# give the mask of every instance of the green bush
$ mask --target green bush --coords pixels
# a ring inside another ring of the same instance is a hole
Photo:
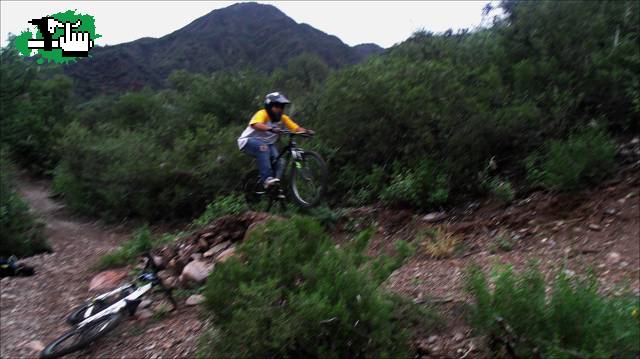
[[[117,249],[106,254],[101,257],[94,267],[95,270],[102,270],[110,268],[121,267],[131,263],[135,262],[138,257],[156,247],[164,244],[172,240],[174,238],[169,235],[161,237],[159,240],[154,240],[150,229],[146,226],[145,226],[138,229],[133,235],[131,239],[125,242]]]
[[[233,193],[228,195],[219,197],[214,201],[207,205],[205,212],[192,222],[192,226],[199,227],[206,225],[216,219],[225,215],[241,213],[248,210],[246,202],[242,194],[238,193]]]
[[[18,195],[11,184],[10,171],[12,171],[9,161],[6,157],[5,150],[0,155],[0,257],[8,257],[12,255],[19,257],[24,257],[43,252],[50,252],[51,249],[44,236],[43,231],[44,225],[40,222],[30,213],[27,205]]]
[[[527,357],[538,356],[545,358],[635,358],[640,352],[640,318],[637,314],[640,306],[640,300],[636,297],[609,298],[598,293],[596,277],[590,276],[585,279],[571,278],[562,272],[558,273],[552,285],[551,294],[546,294],[547,285],[541,272],[533,267],[522,273],[514,273],[509,267],[497,269],[492,278],[493,287],[479,267],[473,267],[468,273],[466,281],[467,290],[473,295],[474,301],[471,311],[472,324],[481,333],[499,338],[518,337],[517,342],[513,346],[518,357]],[[507,334],[507,329],[512,332]]]
[[[415,168],[397,171],[389,186],[384,189],[380,195],[380,199],[387,204],[396,205],[408,205],[417,208],[425,208],[435,206],[440,206],[446,203],[448,199],[449,193],[448,178],[443,174],[438,172],[432,161],[421,161]]]
[[[336,248],[318,223],[308,218],[294,217],[287,221],[270,221],[256,228],[238,248],[239,255],[218,266],[209,277],[204,290],[206,308],[214,315],[216,326],[202,336],[199,346],[199,357],[292,357],[352,358],[357,357],[396,358],[408,356],[408,349],[406,323],[397,318],[397,302],[378,288],[392,271],[399,267],[411,252],[404,241],[397,246],[398,255],[391,257],[367,258],[363,251],[373,231],[363,232],[341,248]]]
[[[547,143],[546,151],[543,155],[535,154],[527,158],[526,163],[529,179],[531,183],[540,185],[551,190],[565,191],[579,189],[588,184],[594,184],[605,178],[614,168],[615,142],[607,133],[599,129],[589,128],[563,141],[553,140]]]

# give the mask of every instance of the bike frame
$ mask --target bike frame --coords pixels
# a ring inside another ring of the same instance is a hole
[[[130,302],[136,301],[145,294],[152,288],[153,284],[152,283],[148,283],[136,289],[136,290],[122,299],[101,311],[96,314],[85,319],[82,322],[78,323],[77,327],[80,328],[105,316],[113,314],[119,312],[128,306]],[[136,285],[131,284],[119,288],[109,293],[117,294],[120,289],[120,291],[131,287]]]
[[[292,158],[296,160],[302,159],[302,155],[304,154],[304,150],[298,147],[294,137],[297,135],[292,132],[287,131],[283,133],[289,135],[289,143],[279,150],[279,154],[276,158],[271,161],[272,170],[280,160],[284,158],[284,162],[282,170],[282,175],[284,178]]]

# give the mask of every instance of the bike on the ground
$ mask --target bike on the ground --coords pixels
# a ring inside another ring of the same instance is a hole
[[[161,289],[173,306],[173,310],[177,309],[177,305],[169,289],[165,287],[161,280],[157,275],[158,270],[149,254],[145,254],[146,263],[141,275],[137,278],[136,282],[128,283],[92,299],[85,304],[75,309],[67,318],[67,322],[74,327],[47,345],[41,353],[40,357],[44,359],[57,358],[81,349],[85,347],[117,326],[125,313],[133,317],[144,296],[150,293],[153,288],[157,286]],[[145,283],[140,285],[137,282]]]
[[[311,208],[318,204],[326,191],[327,169],[325,162],[318,153],[299,148],[295,140],[295,136],[306,137],[313,137],[313,132],[297,133],[282,129],[280,133],[289,137],[288,144],[279,151],[279,156],[271,161],[272,168],[276,168],[276,163],[284,158],[284,162],[279,185],[273,186],[265,189],[258,170],[254,169],[245,175],[242,184],[244,195],[249,208],[258,211],[269,211],[275,202],[279,202],[282,209],[286,208],[285,201],[289,195],[297,205],[303,208]],[[283,188],[289,190],[284,192]]]

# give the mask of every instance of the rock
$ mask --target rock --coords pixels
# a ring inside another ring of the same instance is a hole
[[[432,212],[422,217],[422,220],[428,222],[437,222],[442,220],[446,218],[447,216],[445,212]]]
[[[164,268],[168,261],[166,261],[164,257],[156,255],[152,255],[152,258],[155,266],[159,268]]]
[[[617,214],[617,210],[614,208],[606,208],[604,211],[605,214],[611,216],[613,216]]]
[[[463,339],[464,341],[465,335],[462,333],[458,332],[453,336],[453,340],[456,342],[461,342]]]
[[[191,295],[185,302],[185,305],[188,306],[194,306],[204,302],[204,296],[200,294],[193,294],[195,295]]]
[[[136,312],[136,318],[142,320],[150,318],[155,314],[149,309],[141,309]]]
[[[620,262],[621,260],[621,256],[619,253],[615,252],[610,252],[606,257],[606,263],[609,265],[614,265]]]
[[[41,352],[44,348],[45,347],[43,343],[38,340],[32,340],[25,345],[25,347],[35,352]]]
[[[203,283],[214,267],[211,265],[207,265],[206,263],[199,260],[195,260],[188,263],[184,268],[181,274],[179,279],[180,283],[185,284],[189,282],[194,282],[199,284]]]
[[[198,241],[198,245],[197,245],[199,250],[204,251],[209,247],[208,243],[205,239],[201,238]]]
[[[120,282],[127,277],[127,272],[124,270],[107,270],[99,273],[91,279],[89,286],[89,291],[103,291],[117,287]]]
[[[591,224],[589,224],[588,228],[591,230],[595,231],[599,231],[603,228],[601,226],[593,223]]]
[[[202,253],[193,253],[190,258],[193,260],[199,260],[203,257]]]
[[[203,257],[207,258],[213,256],[218,253],[225,249],[226,249],[231,245],[231,241],[226,241],[216,245],[207,251],[203,254]]]
[[[428,344],[432,344],[436,342],[439,338],[439,336],[437,335],[432,335],[428,337],[427,342]]]
[[[235,246],[227,249],[220,253],[216,258],[216,262],[220,262],[220,263],[224,262],[235,255]]]
[[[143,299],[145,300],[142,300],[138,307],[139,309],[143,309],[149,307],[151,305],[152,301],[148,299]]]

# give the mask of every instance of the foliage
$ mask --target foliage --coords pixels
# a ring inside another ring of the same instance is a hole
[[[397,302],[381,291],[379,286],[393,270],[399,267],[411,252],[405,243],[399,244],[396,257],[369,258],[362,253],[373,231],[365,231],[341,248],[336,248],[317,222],[305,217],[294,217],[288,221],[270,221],[256,228],[238,249],[239,255],[218,266],[208,279],[204,292],[207,308],[216,317],[216,328],[208,331],[200,340],[199,357],[233,356],[238,357],[334,357],[338,358],[367,357],[406,357],[408,353],[407,333],[403,322],[398,319],[394,306]]]
[[[4,150],[0,154],[0,257],[8,257],[12,255],[19,257],[24,257],[43,252],[49,252],[51,249],[44,236],[43,231],[43,224],[36,219],[29,211],[27,204],[20,197],[13,187],[13,179],[10,174],[13,170]]]
[[[602,130],[615,137],[638,130],[640,105],[640,51],[638,47],[640,6],[637,1],[570,2],[546,1],[529,2],[504,0],[499,5],[504,15],[495,19],[491,28],[436,34],[418,31],[406,41],[356,65],[333,69],[328,56],[294,52],[290,59],[269,64],[270,74],[246,67],[253,59],[235,62],[230,70],[193,74],[183,70],[170,74],[163,90],[147,88],[112,96],[96,96],[80,104],[70,91],[83,92],[84,84],[73,84],[55,67],[38,67],[19,58],[13,45],[2,48],[0,137],[17,163],[44,174],[54,169],[55,188],[75,210],[115,220],[138,216],[148,220],[190,218],[203,212],[210,201],[238,190],[239,177],[252,166],[250,158],[237,150],[236,139],[268,91],[283,90],[295,101],[287,110],[302,126],[317,130],[317,137],[303,147],[320,151],[328,161],[332,175],[328,193],[331,205],[363,206],[376,201],[423,210],[443,206],[489,191],[507,203],[516,195],[508,179],[517,184],[523,175],[522,160],[528,157],[528,176],[534,184],[555,190],[569,190],[596,182],[610,169],[611,143],[605,136],[581,137],[590,120],[597,119]],[[500,166],[500,173],[492,173],[491,182],[477,176],[492,157]],[[164,77],[173,66],[164,59],[158,59]],[[206,59],[215,64],[206,68],[230,68],[219,59]],[[595,141],[593,154],[585,153],[584,141]]]
[[[106,254],[101,257],[94,267],[95,270],[102,270],[110,268],[119,267],[135,262],[138,257],[154,248],[172,240],[172,236],[163,236],[158,240],[154,240],[151,231],[147,226],[143,226],[134,233],[131,239],[125,242],[117,249]]]
[[[550,190],[576,190],[588,184],[596,183],[604,178],[614,169],[615,143],[607,133],[597,128],[590,128],[571,136],[566,140],[551,140],[546,145],[546,151],[543,155],[534,154],[528,157],[526,161],[529,179],[532,183],[541,185]]]
[[[463,249],[462,244],[458,236],[443,227],[438,227],[434,229],[424,230],[417,233],[417,240],[420,245],[422,250],[429,256],[437,259],[448,258],[453,256]]]
[[[547,285],[541,272],[534,267],[522,273],[515,273],[508,267],[497,269],[491,278],[491,285],[480,268],[474,267],[468,273],[466,281],[467,290],[473,295],[472,322],[476,329],[485,334],[501,337],[505,336],[505,329],[508,325],[519,340],[514,346],[517,357],[530,357],[536,349],[539,356],[546,358],[635,358],[640,351],[640,343],[637,339],[640,335],[640,317],[632,315],[640,306],[640,302],[637,297],[610,298],[598,293],[596,277],[592,275],[585,279],[571,278],[561,271],[556,275],[550,295],[546,294]],[[502,318],[503,324],[497,319]]]
[[[192,222],[192,226],[200,227],[205,225],[216,219],[225,215],[242,213],[247,210],[246,202],[242,194],[237,193],[233,193],[226,196],[219,197],[208,205],[205,211],[202,215]]]
[[[388,187],[385,188],[380,195],[383,202],[394,205],[403,204],[419,208],[425,208],[431,206],[437,206],[445,204],[448,200],[449,190],[447,177],[443,174],[439,173],[432,161],[423,161],[411,170],[398,170]]]

